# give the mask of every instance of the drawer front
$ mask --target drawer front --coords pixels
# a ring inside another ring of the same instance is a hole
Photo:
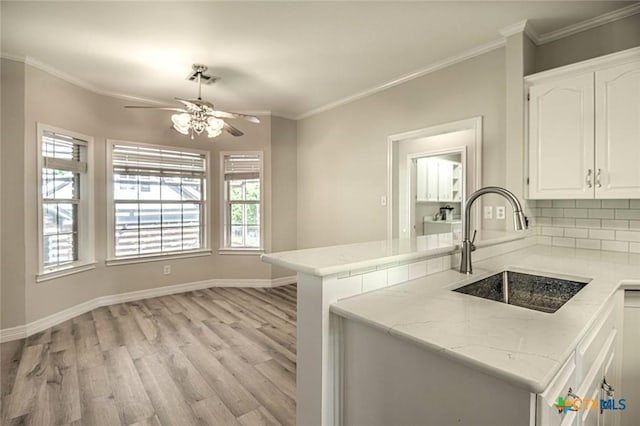
[[[616,326],[616,303],[613,303],[618,299],[614,299],[608,304],[600,318],[596,323],[589,331],[584,339],[580,343],[577,348],[577,360],[578,374],[580,378],[584,378],[591,369],[612,331]]]
[[[561,369],[554,380],[543,393],[537,395],[537,399],[536,403],[537,409],[536,423],[541,426],[552,425],[563,425],[561,426],[573,425],[576,419],[576,413],[569,411],[565,413],[557,409],[558,396],[567,397],[570,388],[573,393],[577,386],[577,370],[574,356],[572,356]]]

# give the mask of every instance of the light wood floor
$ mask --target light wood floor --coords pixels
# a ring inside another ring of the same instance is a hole
[[[23,340],[1,344],[1,369],[2,425],[151,425],[178,426],[201,425],[291,425],[295,424],[296,320],[296,285],[268,289],[214,288],[100,308]]]

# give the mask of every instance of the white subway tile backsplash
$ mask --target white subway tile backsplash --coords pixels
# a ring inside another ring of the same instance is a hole
[[[602,208],[629,208],[629,200],[602,200]]]
[[[640,253],[640,200],[615,199],[617,200],[540,200],[526,203],[530,208],[529,212],[536,215],[532,222],[536,228],[539,244],[552,245],[577,248]]]
[[[601,249],[606,251],[627,252],[629,251],[629,244],[628,242],[618,241],[604,241],[604,239],[601,243]]]
[[[408,265],[401,265],[403,266],[392,267],[387,270],[387,276],[388,286],[393,285],[401,283],[409,280],[409,275],[408,273],[409,269]]]
[[[538,236],[537,240],[538,244],[543,245],[551,245],[552,241],[552,237],[548,236]]]
[[[545,217],[563,217],[564,213],[563,209],[559,208],[542,208],[541,211],[541,215]]]
[[[614,209],[589,209],[589,218],[606,219],[614,219],[615,217]]]
[[[437,257],[439,258],[435,258],[427,260],[427,274],[431,274],[443,271],[445,269],[443,265],[444,265],[444,258],[442,257]]]
[[[575,241],[577,241],[573,238],[553,237],[552,238],[552,245],[554,246],[569,247],[575,247]]]
[[[561,208],[574,208],[576,203],[575,200],[553,200],[552,203],[552,207]]]
[[[608,240],[614,240],[615,238],[615,231],[611,230],[591,229],[589,231],[589,238],[593,239]]]
[[[601,241],[599,240],[580,239],[576,239],[576,248],[586,249],[599,250],[600,250],[601,245]]]
[[[557,236],[561,237],[564,235],[564,231],[562,228],[548,227],[542,227],[541,234],[541,235],[550,236]]]
[[[615,212],[615,218],[618,219],[629,219],[640,220],[640,209],[616,209]]]
[[[387,286],[387,270],[379,270],[381,271],[372,272],[363,274],[362,289],[363,292],[378,289]]]
[[[575,225],[575,219],[571,218],[552,218],[552,225],[554,226],[569,227],[574,227]]]
[[[598,219],[576,219],[576,227],[596,228],[600,228],[602,222]]]
[[[627,241],[640,242],[640,231],[616,231],[616,240],[625,241]]]
[[[588,231],[587,229],[575,228],[568,228],[564,230],[564,235],[565,237],[578,238],[588,238]]]
[[[613,220],[603,219],[601,225],[602,229],[628,229],[629,227],[629,221],[625,220]]]
[[[588,216],[588,209],[566,208],[568,209],[564,209],[564,217],[571,218],[587,218]]]
[[[576,207],[581,208],[601,208],[601,201],[599,200],[576,200]]]
[[[409,267],[409,280],[411,280],[419,278],[425,276],[427,273],[427,263],[426,261],[422,261],[420,262],[412,263],[408,265]]]

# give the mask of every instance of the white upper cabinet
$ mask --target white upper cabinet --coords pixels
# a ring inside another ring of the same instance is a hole
[[[529,154],[530,162],[529,177],[530,181],[529,196],[533,198],[561,199],[566,198],[578,199],[583,198],[593,198],[594,130],[594,118],[593,114],[594,102],[593,73],[590,73],[532,86],[530,90],[530,121]]]
[[[640,47],[626,51],[526,77],[529,89],[528,154],[528,199],[613,199],[640,198]]]
[[[640,60],[634,62],[595,72],[596,108],[595,115],[598,119],[596,126],[596,198],[640,198]]]
[[[416,191],[416,199],[420,202],[460,202],[462,194],[462,164],[459,162],[451,161],[438,158],[419,158],[416,162],[416,176],[417,180]]]

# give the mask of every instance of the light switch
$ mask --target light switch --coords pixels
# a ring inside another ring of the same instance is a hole
[[[504,220],[505,218],[505,207],[503,206],[497,206],[496,209],[496,219],[500,219]]]
[[[493,207],[491,206],[485,206],[484,209],[484,219],[492,219],[493,217]]]

